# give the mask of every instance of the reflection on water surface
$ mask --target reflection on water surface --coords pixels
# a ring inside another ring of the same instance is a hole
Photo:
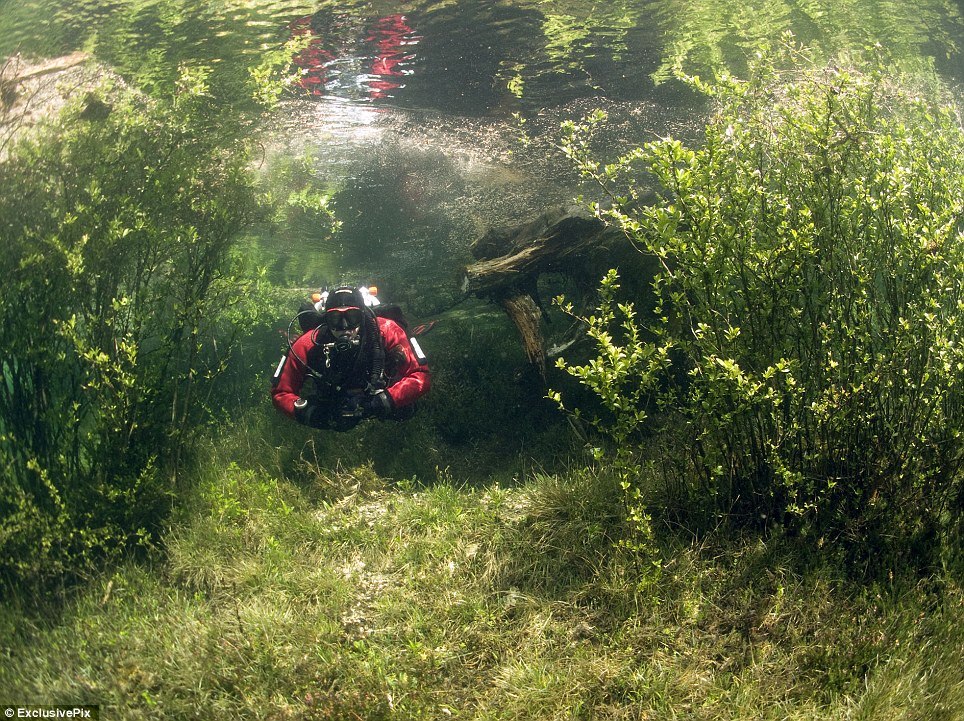
[[[675,102],[671,74],[677,60],[689,71],[706,75],[726,66],[738,72],[760,41],[774,40],[787,28],[823,54],[880,42],[898,59],[913,64],[932,64],[954,81],[964,80],[961,49],[964,32],[959,4],[938,0],[904,3],[893,0],[829,0],[801,3],[790,0],[614,0],[602,4],[579,0],[431,0],[399,2],[244,0],[82,0],[66,3],[56,0],[0,0],[0,56],[18,50],[47,57],[85,48],[149,91],[169,89],[180,63],[210,64],[227,94],[241,94],[249,68],[267,49],[276,48],[292,35],[310,37],[310,44],[297,60],[304,73],[299,88],[311,97],[331,97],[467,115],[530,113],[589,97]]]
[[[404,77],[414,73],[415,47],[421,38],[413,31],[404,15],[398,13],[376,18],[369,23],[360,25],[343,19],[339,22],[323,22],[321,14],[299,17],[291,23],[292,36],[308,38],[308,46],[294,57],[294,62],[302,74],[295,85],[313,96],[329,96],[360,100],[378,100],[394,98],[404,86]]]

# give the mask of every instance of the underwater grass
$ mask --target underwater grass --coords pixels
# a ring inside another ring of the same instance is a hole
[[[447,718],[498,719],[840,719],[952,719],[964,716],[964,592],[947,578],[858,586],[832,565],[804,557],[787,539],[738,538],[721,534],[696,541],[660,531],[663,566],[658,584],[643,583],[630,554],[619,549],[618,488],[602,471],[531,474],[518,485],[467,486],[446,472],[418,483],[387,481],[366,464],[352,468],[307,462],[296,480],[284,480],[263,469],[215,463],[202,472],[190,509],[166,537],[166,554],[152,563],[129,563],[84,588],[53,615],[40,613],[25,599],[8,599],[0,619],[4,659],[0,667],[0,703],[100,703],[105,718],[404,719]]]

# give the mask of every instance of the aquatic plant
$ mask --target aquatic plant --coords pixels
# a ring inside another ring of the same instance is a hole
[[[578,137],[593,124],[570,125],[569,151],[585,172],[611,191],[614,203],[610,210],[596,209],[624,229],[636,245],[662,263],[653,285],[660,302],[643,335],[622,337],[620,353],[604,348],[592,363],[568,370],[597,384],[644,346],[673,357],[672,372],[638,375],[625,405],[615,407],[614,430],[636,409],[635,397],[656,393],[668,411],[661,417],[672,437],[670,454],[687,468],[687,489],[680,502],[711,503],[714,513],[754,525],[776,525],[846,549],[871,565],[904,555],[929,563],[960,515],[962,499],[964,328],[964,236],[960,220],[964,201],[964,138],[956,112],[915,77],[889,75],[879,54],[818,67],[790,37],[778,49],[758,55],[746,80],[727,75],[715,82],[683,78],[716,101],[700,148],[669,138],[646,144],[607,166],[588,157]],[[636,189],[654,179],[661,199],[649,207],[635,204]]]
[[[6,286],[0,308],[0,469],[0,575],[5,580],[42,580],[83,571],[107,551],[147,541],[171,504],[173,472],[194,428],[217,403],[209,394],[231,358],[240,329],[247,329],[259,314],[257,276],[249,276],[232,247],[239,231],[255,216],[257,203],[243,147],[219,130],[215,110],[209,105],[203,69],[183,71],[176,95],[168,101],[150,101],[110,82],[89,90],[44,127],[12,146],[0,167],[4,192],[0,204],[1,270]]]

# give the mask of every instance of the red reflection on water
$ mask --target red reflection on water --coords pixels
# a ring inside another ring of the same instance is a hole
[[[308,46],[292,58],[294,64],[304,70],[296,85],[308,91],[311,95],[319,96],[323,94],[325,84],[328,80],[326,67],[334,58],[334,54],[323,47],[323,40],[320,36],[316,35],[311,27],[311,16],[305,16],[290,22],[291,36],[311,36]]]
[[[381,79],[367,81],[371,98],[380,98],[389,97],[392,91],[402,87],[401,83],[393,79],[414,72],[408,67],[417,55],[406,48],[414,47],[422,39],[408,23],[406,17],[400,14],[394,14],[377,19],[372,25],[369,35],[365,38],[366,42],[374,44],[377,53],[371,65],[371,75],[381,76]]]
[[[296,85],[314,96],[324,95],[333,79],[329,69],[335,63],[353,55],[358,58],[369,57],[371,63],[363,65],[369,72],[359,77],[357,81],[370,99],[390,98],[393,92],[404,86],[399,79],[414,72],[411,66],[416,56],[412,49],[422,39],[409,24],[405,16],[400,13],[378,18],[371,23],[361,40],[356,40],[350,44],[363,43],[366,47],[356,54],[346,54],[344,50],[336,54],[332,47],[343,48],[344,44],[336,38],[326,39],[313,28],[311,15],[300,17],[289,24],[292,36],[311,36],[307,47],[293,57],[293,63],[303,71]]]

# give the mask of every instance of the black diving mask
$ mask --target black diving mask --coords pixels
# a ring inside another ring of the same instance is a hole
[[[332,331],[347,331],[356,329],[361,327],[364,319],[364,314],[362,309],[358,308],[334,308],[326,311],[325,316],[328,328]]]

